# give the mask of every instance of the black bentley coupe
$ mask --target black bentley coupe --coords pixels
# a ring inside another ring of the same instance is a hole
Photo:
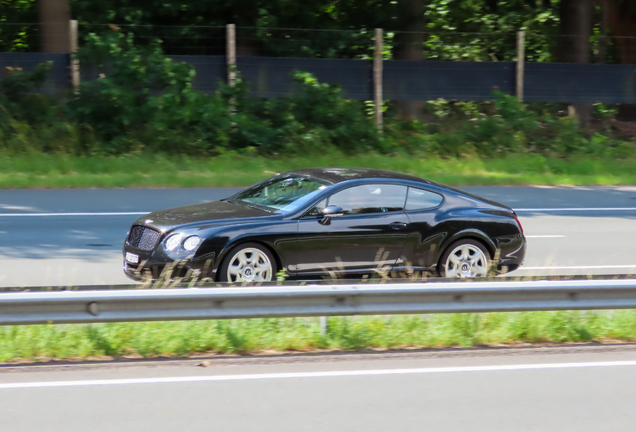
[[[281,271],[294,278],[346,277],[380,272],[412,274],[419,271],[451,278],[483,277],[493,268],[500,273],[516,270],[524,261],[526,243],[522,228],[513,210],[507,206],[414,176],[379,170],[344,168],[297,169],[268,178],[224,200],[153,212],[135,222],[127,235],[123,249],[125,274],[136,281],[146,277],[159,278],[164,270],[179,264],[181,276],[191,275],[223,282],[270,281]]]

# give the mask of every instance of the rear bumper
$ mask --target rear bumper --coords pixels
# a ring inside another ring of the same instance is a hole
[[[502,274],[507,273],[515,270],[522,266],[524,262],[527,249],[527,243],[525,237],[521,234],[512,238],[509,237],[501,240],[499,243],[499,250],[498,248],[499,258],[497,264],[498,273]]]

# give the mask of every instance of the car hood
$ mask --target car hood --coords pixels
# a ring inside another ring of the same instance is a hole
[[[281,215],[272,213],[258,208],[224,201],[216,201],[212,202],[174,208],[153,212],[139,219],[138,223],[145,225],[152,226],[166,230],[185,225],[216,225],[246,223],[253,222],[258,218],[262,218],[281,217]]]

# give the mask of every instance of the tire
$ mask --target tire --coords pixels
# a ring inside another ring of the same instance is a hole
[[[461,239],[451,244],[442,255],[438,264],[438,271],[441,277],[456,278],[465,278],[484,277],[488,276],[492,259],[485,245],[479,241],[471,239]]]
[[[267,248],[257,243],[245,243],[232,248],[227,254],[223,260],[217,272],[217,280],[220,282],[264,282],[276,280],[277,266],[275,258]]]

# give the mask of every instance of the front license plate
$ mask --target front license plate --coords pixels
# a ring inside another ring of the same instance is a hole
[[[136,264],[139,263],[139,257],[138,255],[127,252],[125,256],[126,261],[130,263]]]

